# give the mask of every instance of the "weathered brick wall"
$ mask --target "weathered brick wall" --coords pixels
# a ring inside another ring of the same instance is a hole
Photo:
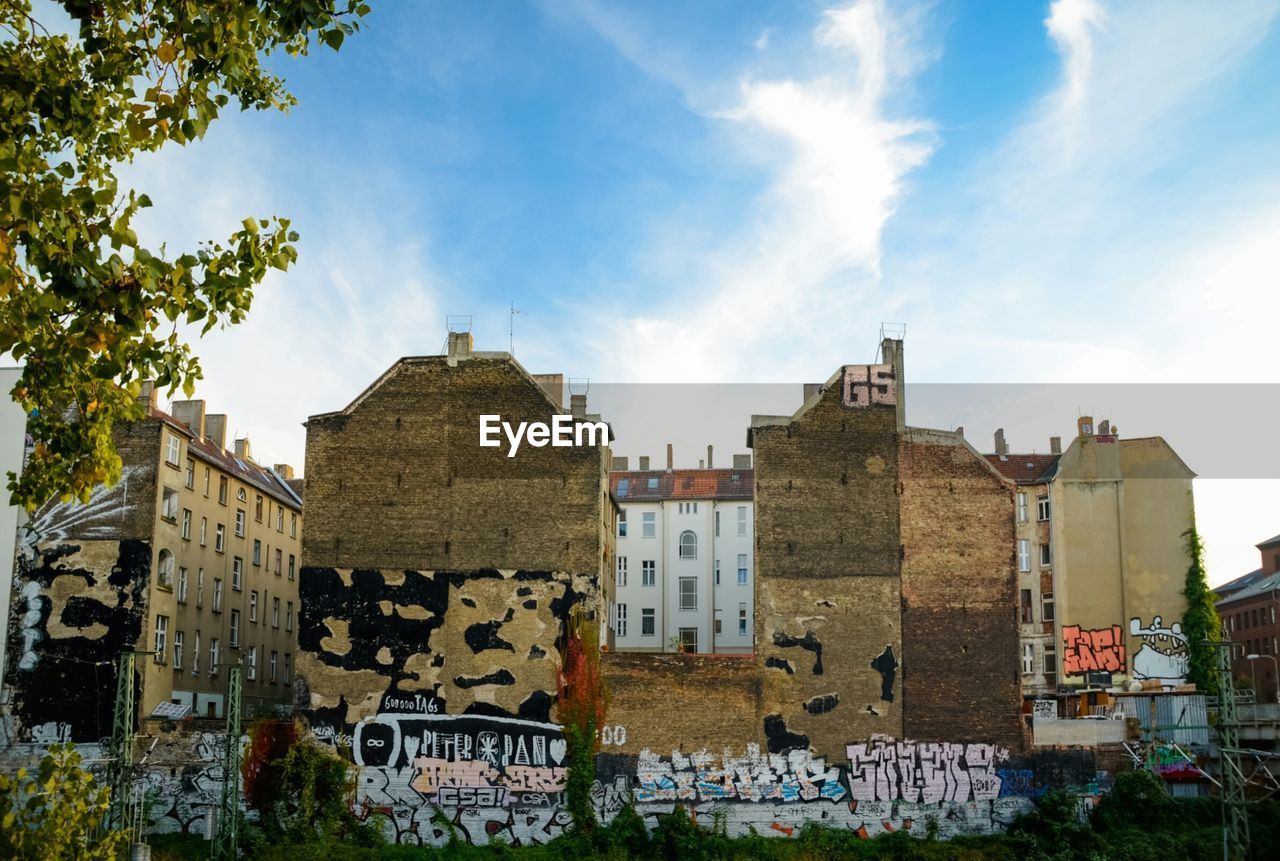
[[[764,730],[771,750],[810,746],[821,756],[839,756],[848,740],[877,734],[901,735],[900,684],[895,671],[901,656],[897,420],[893,403],[856,406],[846,403],[845,378],[849,369],[841,369],[818,398],[785,424],[752,428],[756,464],[757,656],[763,683]]]
[[[995,743],[1018,751],[1023,745],[1019,675],[1019,633],[1017,617],[1013,490],[957,434],[908,429],[900,446],[902,546],[903,733],[914,739]]]

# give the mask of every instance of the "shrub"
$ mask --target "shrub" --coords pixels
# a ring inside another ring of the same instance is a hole
[[[59,861],[70,857],[84,861],[113,861],[128,841],[126,832],[102,829],[110,804],[110,789],[95,785],[95,778],[81,766],[81,757],[73,745],[53,745],[42,759],[34,776],[20,768],[13,778],[0,774],[0,857],[17,861]]]

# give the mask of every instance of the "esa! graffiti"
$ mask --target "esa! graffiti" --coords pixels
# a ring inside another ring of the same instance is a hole
[[[1124,639],[1119,624],[1108,628],[1087,630],[1075,625],[1064,625],[1062,630],[1064,643],[1063,672],[1069,676],[1082,675],[1089,672],[1124,672],[1126,668]]]

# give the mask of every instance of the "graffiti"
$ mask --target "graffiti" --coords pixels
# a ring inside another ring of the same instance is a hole
[[[1194,760],[1175,747],[1157,744],[1152,747],[1146,758],[1146,767],[1167,781],[1199,781],[1205,776]]]
[[[1056,720],[1058,717],[1058,708],[1056,700],[1035,700],[1033,707],[1033,717],[1035,721],[1041,721]]]
[[[37,643],[44,638],[39,626],[43,618],[44,600],[41,596],[41,588],[39,582],[29,581],[23,584],[19,594],[25,603],[26,611],[22,614],[20,635],[22,640],[22,652],[18,664],[18,669],[27,672],[35,670],[39,659],[35,648]]]
[[[627,734],[626,727],[621,725],[605,725],[598,732],[599,741],[602,746],[622,746],[626,744]]]
[[[1162,617],[1155,616],[1150,627],[1143,627],[1140,618],[1131,618],[1130,623],[1130,634],[1141,638],[1142,645],[1133,658],[1133,677],[1140,680],[1153,679],[1166,686],[1184,684],[1188,668],[1189,656],[1186,637],[1179,622],[1174,622],[1168,628],[1164,627]]]
[[[1123,672],[1126,668],[1124,641],[1119,624],[1106,629],[1084,630],[1074,625],[1064,625],[1062,630],[1064,642],[1063,673],[1068,676],[1082,675],[1089,672]]]
[[[33,743],[44,746],[69,742],[71,738],[71,725],[63,722],[48,722],[37,726],[32,729],[31,738]]]
[[[850,744],[847,749],[849,761],[849,788],[853,799],[869,801],[901,801],[928,803],[994,800],[1000,795],[1001,781],[994,764],[1008,758],[1007,750],[988,744],[922,743],[899,741],[878,734],[868,743]]]
[[[641,752],[636,771],[635,801],[639,803],[659,801],[701,801],[734,799],[742,802],[840,800],[848,793],[841,783],[839,768],[827,766],[822,757],[814,757],[806,750],[793,750],[785,754],[762,753],[758,745],[750,744],[744,756],[716,755],[705,751],[687,755],[674,751],[670,758],[662,758],[647,749]]]
[[[856,365],[846,366],[844,370],[842,404],[848,408],[864,408],[875,405],[883,405],[892,406],[896,404],[896,383],[892,365]]]

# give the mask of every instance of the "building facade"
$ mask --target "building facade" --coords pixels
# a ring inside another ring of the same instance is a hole
[[[137,715],[222,717],[229,662],[244,665],[243,703],[247,714],[290,708],[302,528],[301,501],[286,485],[287,465],[266,468],[251,460],[247,438],[225,450],[226,415],[206,415],[203,401],[175,402],[171,414],[159,410],[151,385],[143,388],[147,417],[115,427],[115,440],[123,465],[119,483],[96,489],[88,503],[53,502],[38,510],[18,536],[15,599],[21,606],[8,633],[9,712],[23,730],[76,741],[96,741],[111,734],[117,660],[122,651],[146,652],[136,660]]]
[[[1280,534],[1256,545],[1261,557],[1261,565],[1257,570],[1220,586],[1215,590],[1219,597],[1217,608],[1227,637],[1238,645],[1233,652],[1232,671],[1239,687],[1253,687],[1259,702],[1280,702],[1276,664],[1280,661]]]
[[[626,471],[625,458],[610,475],[611,491],[621,510],[618,524],[614,598],[609,612],[615,647],[619,651],[714,653],[751,653],[754,634],[754,540],[752,491],[754,478],[749,455],[739,455],[734,469],[679,469]]]

